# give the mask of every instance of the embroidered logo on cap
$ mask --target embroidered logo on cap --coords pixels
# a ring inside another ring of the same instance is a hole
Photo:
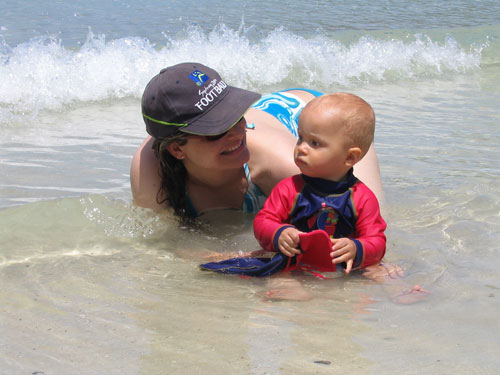
[[[200,86],[204,84],[209,78],[208,76],[198,70],[195,70],[188,76],[197,84],[195,85]]]

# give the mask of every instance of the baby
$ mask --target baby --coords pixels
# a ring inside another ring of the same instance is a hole
[[[322,229],[328,233],[333,244],[330,255],[334,264],[342,264],[345,268],[345,272],[379,263],[385,254],[386,244],[385,230],[387,225],[381,216],[378,202],[371,190],[354,176],[353,167],[367,152],[374,138],[375,116],[372,107],[358,96],[346,93],[337,93],[318,97],[309,102],[300,114],[298,132],[299,137],[294,152],[294,160],[302,173],[283,180],[272,191],[263,208],[257,215],[254,222],[254,230],[256,237],[263,249],[271,251],[279,251],[289,257],[301,254],[299,233]]]

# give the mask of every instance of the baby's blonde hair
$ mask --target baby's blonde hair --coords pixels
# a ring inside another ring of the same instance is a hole
[[[347,138],[347,146],[360,148],[364,157],[374,139],[375,123],[375,115],[371,106],[363,99],[353,94],[347,93],[335,93],[324,95],[316,98],[307,105],[312,106],[312,110],[328,111],[338,127],[339,125]]]

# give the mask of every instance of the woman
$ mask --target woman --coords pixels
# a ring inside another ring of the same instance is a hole
[[[207,211],[217,209],[242,209],[249,212],[257,212],[276,183],[282,179],[299,172],[293,161],[293,151],[296,141],[295,131],[300,111],[307,102],[322,93],[303,89],[292,89],[262,97],[255,105],[251,105],[260,98],[259,94],[227,85],[215,71],[199,63],[183,63],[164,69],[152,79],[146,88],[142,100],[142,109],[147,131],[150,135],[139,148],[133,158],[131,169],[131,184],[134,201],[137,205],[158,210],[171,206],[177,215],[184,219],[196,217]],[[355,173],[381,200],[381,182],[377,159],[373,146],[361,162],[356,165]]]

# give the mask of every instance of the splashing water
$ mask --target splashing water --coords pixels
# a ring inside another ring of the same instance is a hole
[[[443,43],[439,43],[424,35],[385,40],[371,36],[364,36],[350,43],[322,36],[318,36],[308,39],[279,28],[253,42],[250,29],[233,30],[221,24],[208,33],[196,26],[187,28],[183,35],[174,39],[167,36],[164,46],[154,46],[146,38],[128,37],[107,41],[104,35],[95,35],[90,31],[82,48],[74,50],[65,48],[61,41],[52,36],[38,37],[12,48],[3,43],[0,49],[0,109],[2,113],[2,122],[11,120],[17,114],[35,113],[43,109],[55,110],[82,102],[91,102],[141,96],[144,86],[162,67],[185,61],[200,61],[216,68],[233,85],[252,89],[269,86],[307,86],[321,89],[333,85],[349,86],[358,83],[405,80],[426,77],[437,77],[452,73],[462,73],[480,68],[482,50],[486,45],[472,47],[468,53],[449,35]]]

